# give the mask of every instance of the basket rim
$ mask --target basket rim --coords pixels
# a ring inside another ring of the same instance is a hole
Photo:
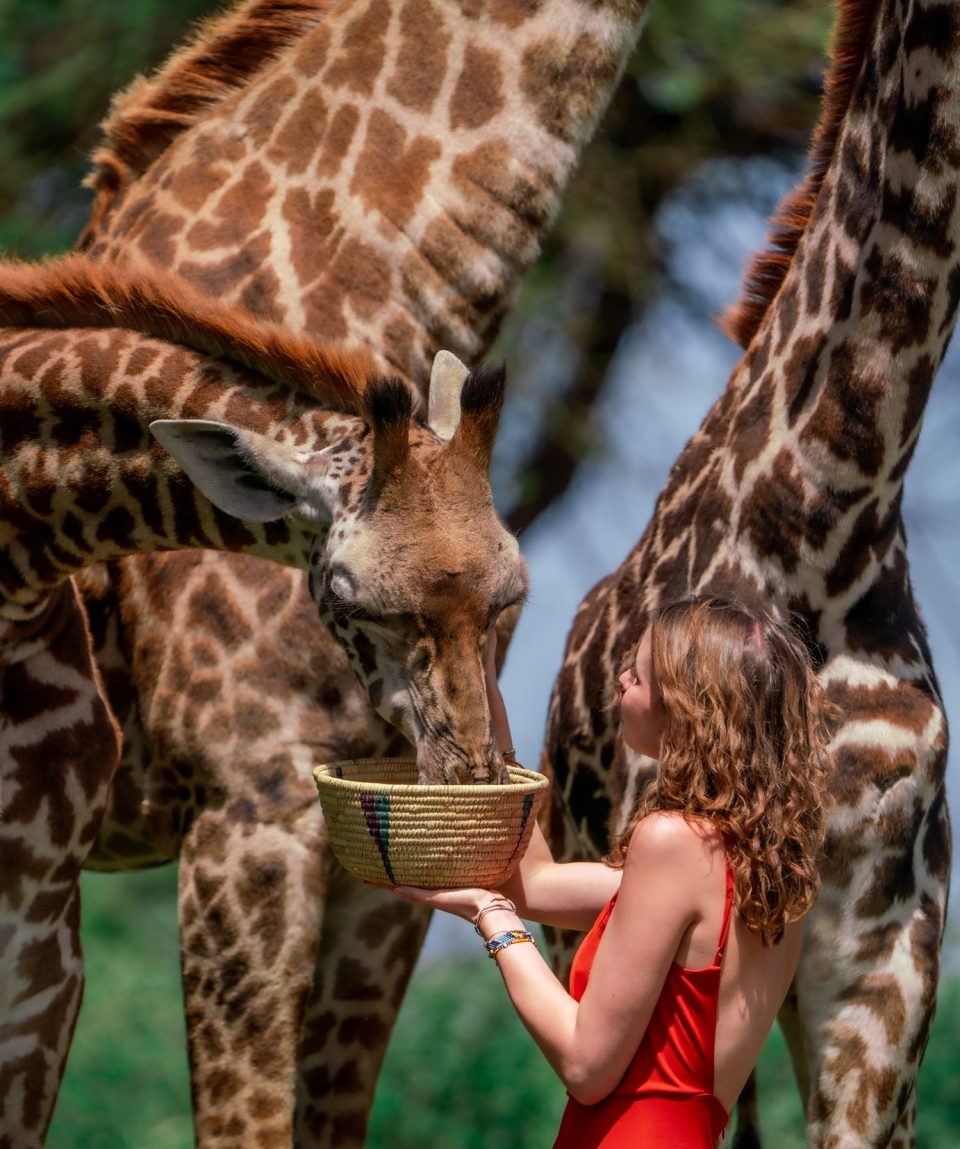
[[[332,772],[339,767],[361,764],[407,764],[416,762],[415,758],[382,757],[343,760],[319,765],[312,771],[316,784],[346,792],[358,793],[363,792],[386,793],[405,796],[442,797],[497,795],[511,795],[543,789],[550,785],[547,775],[522,767],[508,764],[507,769],[514,781],[510,783],[482,784],[428,784],[363,781],[338,777]]]

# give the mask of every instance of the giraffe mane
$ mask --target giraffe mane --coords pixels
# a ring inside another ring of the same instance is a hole
[[[101,125],[103,141],[92,155],[93,169],[83,183],[95,191],[91,216],[76,245],[81,251],[93,242],[116,197],[183,133],[207,114],[211,107],[250,82],[251,78],[269,66],[287,47],[318,25],[337,0],[244,0],[235,9],[200,20],[191,38],[149,77],[140,76],[113,98],[108,115]]]
[[[368,381],[379,374],[372,356],[365,350],[351,351],[325,346],[276,324],[258,319],[241,306],[220,303],[170,272],[151,267],[97,263],[78,252],[40,263],[14,261],[0,262],[0,326],[39,328],[121,328],[182,345],[197,352],[222,359],[313,397],[335,409],[362,414]]]
[[[783,198],[771,218],[767,249],[754,256],[746,272],[739,300],[720,317],[719,325],[724,332],[745,349],[756,333],[788,272],[801,239],[807,227],[838,143],[844,120],[877,17],[878,7],[874,0],[840,0],[831,44],[829,64],[825,75],[820,114],[808,155],[807,173],[803,181]]]

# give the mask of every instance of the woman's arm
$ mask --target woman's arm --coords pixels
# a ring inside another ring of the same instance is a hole
[[[590,928],[599,913],[620,887],[623,872],[599,862],[556,863],[539,825],[535,825],[528,848],[514,873],[501,888],[501,892],[512,900],[523,917],[545,925],[584,931]]]
[[[535,825],[529,846],[516,871],[502,888],[502,892],[514,901],[523,917],[547,925],[586,931],[621,884],[621,871],[599,863],[584,862],[556,863],[539,825]],[[513,744],[507,712],[498,683],[495,660],[497,639],[495,628],[490,634],[486,648],[485,673],[488,700],[494,734],[502,753],[512,751]]]
[[[619,896],[596,953],[587,990],[579,1004],[571,998],[532,944],[507,945],[495,958],[518,1015],[572,1096],[584,1104],[593,1104],[608,1095],[622,1078],[643,1036],[668,971],[685,932],[698,917],[698,891],[703,881],[703,850],[693,831],[679,818],[651,817],[640,823],[633,836]],[[488,892],[475,890],[428,891],[397,888],[400,895],[471,919],[490,898]],[[517,916],[499,907],[484,914],[480,928],[486,940],[502,931],[522,928]]]

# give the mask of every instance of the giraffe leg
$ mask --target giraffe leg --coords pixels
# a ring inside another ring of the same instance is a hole
[[[832,907],[817,908],[798,976],[799,1015],[806,1048],[813,1051],[809,1066],[811,1086],[808,1101],[808,1145],[817,1149],[906,1149],[914,1145],[913,1096],[916,1077],[931,1023],[939,968],[939,943],[943,918],[943,897],[920,893],[908,903],[889,907],[894,918],[840,944]],[[862,955],[877,944],[883,947],[867,964]]]
[[[3,634],[0,687],[5,719],[0,727],[0,1148],[5,1149],[38,1149],[43,1143],[60,1084],[82,994],[83,976],[79,928],[79,872],[99,827],[119,753],[119,731],[106,705],[89,653],[89,634],[71,583],[52,594],[42,615],[29,630],[10,624]]]
[[[0,924],[2,943],[0,1009],[3,1019],[0,1029],[0,1149],[41,1149],[51,1118],[79,1008],[84,983],[79,932],[79,890],[75,883],[64,895],[57,918],[39,925],[27,922]],[[8,842],[0,843],[1,856]]]
[[[911,1093],[910,1099],[901,1115],[892,1139],[891,1138],[889,1149],[910,1149],[915,1145],[916,1131],[916,1097],[915,1090]]]
[[[314,802],[289,824],[242,820],[242,812],[211,808],[200,813],[184,839],[180,864],[180,910],[182,966],[196,1138],[199,1149],[281,1149],[292,1144],[297,1050],[305,1006],[312,983],[321,922],[328,856],[323,846],[320,807]]]
[[[297,1146],[301,1149],[359,1149],[363,1146],[378,1075],[387,1044],[429,923],[429,912],[361,882],[338,868],[334,873],[329,890],[313,993],[308,1009],[300,1055],[297,1106]]]

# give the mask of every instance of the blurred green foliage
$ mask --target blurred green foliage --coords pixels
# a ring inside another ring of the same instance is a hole
[[[113,93],[126,87],[138,73],[158,64],[197,18],[216,7],[207,0],[47,0],[2,0],[0,7],[0,248],[28,257],[71,246],[84,221],[89,198],[79,187]]]
[[[171,866],[130,874],[84,874],[82,881],[82,929],[87,987],[48,1141],[48,1149],[187,1149],[193,1144],[182,998],[180,993],[176,897],[176,867]]]
[[[191,1149],[193,1144],[180,996],[174,901],[177,875],[173,866],[131,875],[86,874],[83,879],[83,933],[87,958],[87,991],[47,1149]],[[543,1149],[552,1143],[564,1102],[563,1090],[511,1008],[496,970],[485,956],[423,962],[415,972],[383,1068],[371,1122],[367,1149]],[[957,1144],[960,1083],[955,1067],[955,1034],[960,1025],[960,978],[946,978],[920,1080],[917,1149],[939,1149]],[[765,1143],[780,1149],[803,1149],[802,1115],[783,1038],[774,1030],[759,1065],[759,1091]]]

